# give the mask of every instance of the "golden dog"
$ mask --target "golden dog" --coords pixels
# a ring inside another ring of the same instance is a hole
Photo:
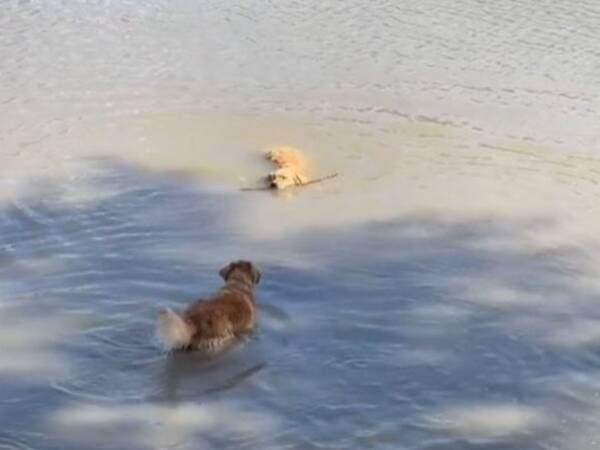
[[[298,150],[294,148],[285,146],[280,146],[272,148],[266,155],[266,158],[275,164],[276,169],[271,172],[267,175],[267,182],[270,188],[283,189],[293,186],[297,186],[305,184],[309,181],[308,168],[306,161]]]
[[[175,349],[202,350],[208,352],[213,352],[222,349],[229,344],[237,337],[253,330],[256,320],[256,313],[253,289],[260,281],[261,273],[255,265],[248,261],[239,260],[231,263],[219,271],[220,276],[224,279],[225,285],[213,295],[207,298],[202,298],[194,302],[180,315],[168,308],[163,309],[159,315],[157,329],[157,333],[166,349],[171,350]]]

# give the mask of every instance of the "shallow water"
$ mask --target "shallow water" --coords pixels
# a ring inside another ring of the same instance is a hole
[[[465,0],[442,6],[441,2],[259,3],[234,7],[215,2],[0,2],[0,163],[0,449],[257,448],[272,449],[592,449],[600,442],[599,238],[600,163],[598,159],[599,9],[595,2],[509,2],[490,4]],[[161,352],[152,332],[160,307],[178,308],[219,286],[218,268],[242,256],[260,264],[264,276],[258,288],[259,327],[250,338],[217,358]],[[320,175],[339,171],[339,178],[285,194],[241,191],[269,170],[260,153],[273,143],[302,147]]]

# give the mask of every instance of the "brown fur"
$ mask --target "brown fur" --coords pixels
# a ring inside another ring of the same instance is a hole
[[[309,171],[307,163],[300,152],[296,148],[282,146],[272,148],[266,155],[266,158],[275,164],[276,169],[267,175],[267,182],[271,188],[284,189],[288,187],[306,184],[309,180]]]
[[[237,337],[252,330],[256,322],[256,312],[253,288],[260,281],[261,273],[252,262],[239,260],[231,263],[218,272],[225,281],[225,285],[211,296],[199,299],[189,305],[185,311],[180,315],[169,310],[163,310],[159,316],[158,331],[167,349],[194,349],[211,351],[219,349],[232,341]]]

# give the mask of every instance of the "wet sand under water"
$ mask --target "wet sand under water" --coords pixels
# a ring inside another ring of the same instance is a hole
[[[597,437],[598,341],[599,251],[597,233],[600,162],[594,159],[503,145],[474,135],[456,135],[443,125],[402,122],[393,137],[364,134],[343,125],[323,128],[302,120],[191,113],[132,116],[86,124],[4,159],[11,170],[3,179],[0,205],[1,321],[0,445],[9,448],[453,448],[590,448]],[[259,289],[259,327],[254,336],[229,353],[210,360],[192,354],[164,355],[152,335],[157,310],[164,305],[176,308],[219,285],[218,268],[238,256],[254,259],[265,273]],[[301,146],[323,172],[340,171],[337,179],[283,195],[238,191],[264,172],[261,149],[276,142]]]

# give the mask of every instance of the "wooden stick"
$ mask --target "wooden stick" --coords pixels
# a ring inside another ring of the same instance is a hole
[[[309,181],[298,186],[305,186],[318,183],[334,178],[338,176],[338,173],[333,173],[326,176],[312,180]]]
[[[318,183],[337,177],[340,174],[336,173],[333,173],[326,176],[312,180],[309,181],[300,185],[296,185],[295,187],[302,187]],[[269,191],[276,190],[276,188],[270,187],[259,187],[255,188],[242,188],[239,190],[244,191]]]

